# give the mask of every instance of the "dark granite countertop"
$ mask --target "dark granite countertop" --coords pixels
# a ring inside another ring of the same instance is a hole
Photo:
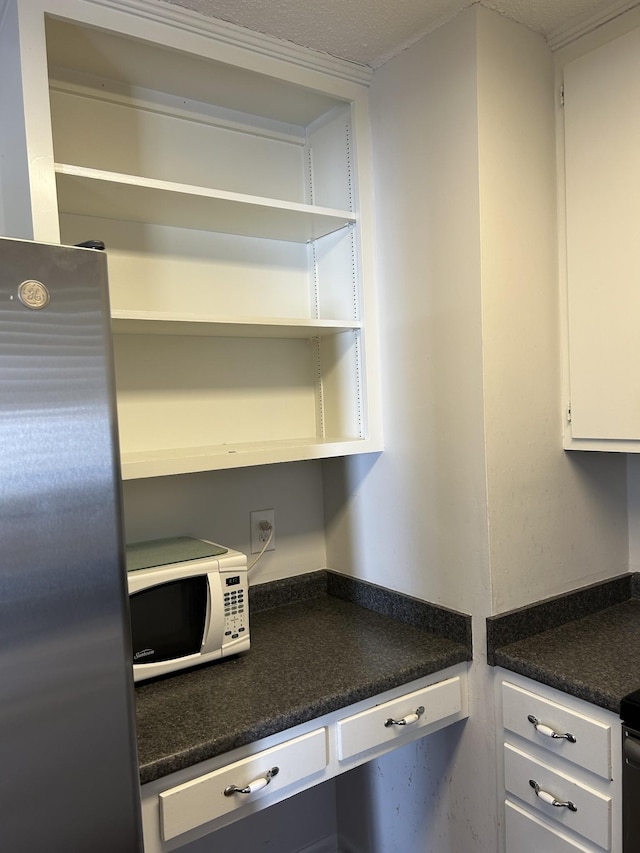
[[[141,780],[143,784],[435,672],[471,658],[470,617],[330,572],[316,572],[283,582],[251,588],[251,651],[236,657],[140,685],[136,688],[137,734]]]
[[[640,611],[639,576],[629,574],[493,618],[488,621],[488,662],[503,667],[617,713],[623,696],[640,687]]]

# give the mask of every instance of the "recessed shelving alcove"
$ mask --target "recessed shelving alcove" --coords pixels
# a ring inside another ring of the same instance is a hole
[[[103,8],[82,0],[39,0],[35,7],[22,7],[21,14],[33,24],[31,44],[44,37],[46,87],[25,91],[26,130],[35,240],[71,244],[100,239],[107,249],[123,478],[135,478],[381,450],[372,254],[371,177],[366,87],[321,57],[314,63],[285,51],[255,50],[193,15],[160,10],[151,17],[145,0],[119,0]],[[36,122],[48,129],[49,139],[29,134]]]

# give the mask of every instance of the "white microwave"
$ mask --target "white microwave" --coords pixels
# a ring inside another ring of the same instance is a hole
[[[138,681],[198,665],[248,650],[250,645],[248,588],[246,555],[205,540],[186,537],[178,537],[131,544],[126,549],[128,587],[129,591],[134,680]]]

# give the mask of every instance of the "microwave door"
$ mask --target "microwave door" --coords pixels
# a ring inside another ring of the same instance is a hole
[[[199,574],[145,585],[130,595],[131,627],[134,665],[142,663],[146,667],[186,658],[196,658],[200,656],[208,618],[209,603],[207,574]]]

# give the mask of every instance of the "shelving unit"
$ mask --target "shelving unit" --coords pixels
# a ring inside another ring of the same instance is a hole
[[[85,0],[8,0],[20,19],[20,38],[40,59],[43,79],[36,81],[32,61],[24,93],[26,156],[33,226],[33,239],[70,244],[96,239],[105,242],[108,258],[123,478],[138,478],[381,450],[372,259],[371,185],[366,86],[346,79],[347,69],[327,62],[241,43],[197,15],[141,0],[114,0],[106,8]]]

